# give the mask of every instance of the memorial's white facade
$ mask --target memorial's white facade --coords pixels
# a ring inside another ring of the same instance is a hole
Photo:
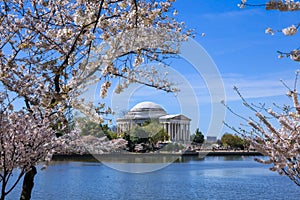
[[[134,126],[141,125],[145,122],[151,120],[158,120],[163,126],[166,132],[169,136],[170,141],[181,142],[185,143],[190,141],[190,123],[191,119],[181,114],[169,114],[159,105],[152,102],[141,102],[133,107],[126,115],[122,118],[117,119],[117,129],[118,133],[127,132]]]

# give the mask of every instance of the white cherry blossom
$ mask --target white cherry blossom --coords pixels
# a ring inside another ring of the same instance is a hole
[[[68,141],[60,141],[52,135],[59,130],[65,134],[68,130],[68,120],[66,114],[70,108],[78,109],[92,120],[98,122],[103,122],[105,114],[111,111],[104,106],[96,107],[93,103],[81,98],[81,94],[92,84],[100,83],[101,87],[99,93],[102,98],[106,97],[114,79],[120,81],[119,88],[115,92],[120,92],[131,83],[138,83],[170,92],[177,90],[160,69],[153,68],[149,72],[139,67],[152,61],[164,64],[163,60],[178,54],[180,42],[185,41],[191,33],[186,28],[183,22],[178,22],[173,16],[172,3],[176,0],[162,0],[156,1],[138,0],[94,0],[90,1],[76,0],[58,0],[54,1],[32,0],[6,0],[0,2],[0,84],[7,90],[9,95],[4,97],[0,94],[0,104],[5,104],[5,112],[1,112],[1,137],[6,141],[1,147],[1,151],[6,153],[17,152],[19,160],[2,160],[9,166],[8,171],[18,167],[23,170],[21,176],[39,161],[50,159],[56,144],[66,144]],[[24,108],[19,111],[13,110],[12,98],[24,101]],[[27,143],[35,148],[28,149]],[[4,174],[2,180],[7,181]],[[22,118],[29,120],[23,122]],[[2,125],[7,128],[2,130]],[[39,112],[42,115],[37,118]],[[12,145],[15,140],[16,145]]]
[[[296,34],[297,33],[297,29],[295,25],[290,25],[292,26],[282,29],[283,34],[287,36],[291,36]]]
[[[292,98],[293,102],[293,105],[286,105],[277,111],[274,111],[277,109],[266,109],[265,106],[261,107],[250,104],[243,98],[237,88],[234,88],[242,99],[244,105],[254,111],[256,119],[249,117],[242,117],[229,108],[230,111],[248,122],[249,128],[245,128],[245,126],[237,128],[231,127],[236,132],[243,135],[253,148],[254,148],[268,158],[264,159],[258,158],[254,159],[261,163],[268,164],[272,164],[270,170],[278,172],[280,175],[284,175],[290,178],[295,183],[300,187],[300,111],[300,107],[298,97],[299,94],[295,88],[287,93],[288,97]],[[295,81],[297,81],[299,72],[297,72],[297,76]]]

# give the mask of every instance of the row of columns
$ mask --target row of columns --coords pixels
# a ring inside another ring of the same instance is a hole
[[[164,124],[163,122],[164,128],[170,137],[170,140],[173,141],[189,141],[190,139],[190,127],[189,123],[164,122]]]
[[[181,141],[185,142],[190,141],[190,124],[187,122],[162,122],[165,130],[168,134],[170,138],[169,140],[172,141]],[[119,122],[117,126],[117,132],[119,133],[129,131],[131,127],[131,124],[127,122]]]
[[[118,123],[117,128],[117,132],[119,133],[129,131],[131,127],[130,128],[130,123],[126,122],[124,123]]]

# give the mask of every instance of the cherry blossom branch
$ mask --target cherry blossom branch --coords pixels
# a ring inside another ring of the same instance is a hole
[[[300,11],[300,1],[282,0],[271,0],[269,1],[265,4],[256,4],[258,5],[253,4],[249,4],[248,5],[247,0],[242,0],[240,4],[237,5],[241,8],[245,8],[247,6],[261,6],[266,7],[266,10],[270,10],[289,11]],[[275,30],[271,28],[267,28],[265,31],[266,34],[274,35],[277,32],[281,32],[286,36],[292,36],[296,34],[297,33],[300,26],[300,23],[299,23],[295,25],[294,24],[288,27],[284,28],[280,30]],[[300,60],[300,52],[299,48],[298,48],[288,52],[277,51],[278,54],[279,52],[278,58],[289,57],[293,60],[299,62]]]
[[[5,192],[12,170],[18,168],[23,169],[17,181],[33,166],[42,161],[48,162],[54,152],[63,152],[63,148],[71,152],[87,153],[85,146],[79,145],[80,137],[70,137],[78,130],[68,130],[67,109],[78,108],[89,117],[99,122],[103,121],[103,115],[113,112],[101,105],[99,109],[92,104],[80,101],[80,95],[90,84],[101,81],[101,96],[105,97],[113,79],[122,78],[123,83],[118,92],[133,82],[163,90],[167,92],[176,92],[172,87],[173,83],[167,80],[167,73],[161,74],[157,66],[150,70],[142,65],[151,61],[166,65],[165,60],[177,54],[180,42],[185,41],[190,33],[181,22],[176,21],[169,12],[174,0],[153,1],[139,0],[122,0],[108,1],[104,0],[86,1],[40,1],[36,0],[24,1],[15,1],[9,0],[0,2],[0,7],[4,9],[0,14],[0,83],[9,91],[4,94],[0,91],[0,167],[3,172],[0,176],[2,183],[2,196],[6,195],[14,189],[17,183],[12,184],[12,188]],[[92,138],[97,144],[97,152],[110,151],[124,146],[125,142],[121,140],[109,141]],[[24,100],[25,108],[14,110],[13,103],[16,98]],[[58,139],[56,135],[62,131],[64,135]],[[93,145],[88,147],[91,151],[95,150]],[[101,73],[97,78],[96,71]],[[123,63],[118,59],[124,59]]]
[[[300,181],[300,138],[299,134],[300,126],[300,110],[298,98],[298,94],[296,89],[299,72],[297,70],[294,84],[294,88],[292,91],[285,83],[284,86],[289,90],[288,94],[293,100],[293,107],[285,106],[279,110],[282,112],[277,112],[272,109],[266,109],[264,104],[262,104],[260,111],[255,110],[252,104],[245,103],[246,99],[242,98],[243,104],[252,111],[254,112],[258,121],[254,121],[251,117],[248,117],[248,125],[247,129],[240,127],[237,129],[228,125],[227,126],[231,128],[236,132],[240,132],[251,145],[257,150],[269,158],[266,160],[257,158],[256,161],[266,164],[273,164],[270,170],[278,172],[279,174],[288,176],[295,184],[299,185]],[[228,110],[245,121],[247,118],[243,117],[238,113],[237,115],[230,107]],[[268,118],[265,114],[269,115],[273,118]],[[238,96],[242,96],[238,91]],[[254,106],[258,108],[260,106]]]
[[[176,91],[175,89],[171,89],[166,87],[167,86],[161,86],[153,84],[152,84],[145,82],[141,81],[141,80],[129,78],[129,76],[125,76],[124,74],[116,73],[111,73],[115,76],[119,77],[124,78],[131,81],[133,83],[137,83],[150,87],[154,88],[167,92],[172,92]]]
[[[247,3],[247,0],[243,0],[237,5],[241,8],[245,8],[246,6],[253,7],[265,7],[267,11],[268,10],[272,10],[285,11],[299,11],[300,9],[300,3],[299,1],[287,0],[269,0],[267,3],[263,4],[251,4]]]

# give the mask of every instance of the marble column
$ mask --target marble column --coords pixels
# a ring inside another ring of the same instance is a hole
[[[184,124],[184,140],[187,141],[188,140],[188,136],[186,128],[187,126],[188,125]]]
[[[184,124],[184,131],[185,137],[185,141],[187,141],[187,135],[186,124]]]
[[[178,139],[177,127],[177,123],[175,123],[175,134],[176,142]]]
[[[173,142],[174,139],[174,125],[175,124],[171,123],[171,136],[172,134],[171,138]]]
[[[176,123],[173,123],[173,129],[174,127],[173,131],[173,135],[175,142],[177,140],[176,127]]]
[[[179,142],[180,138],[180,130],[179,123],[177,123],[177,139]]]
[[[182,134],[182,130],[181,123],[179,123],[179,140],[182,140],[183,139]]]
[[[173,129],[172,134],[173,132],[173,140],[176,140],[176,129],[175,124],[174,122],[172,127]]]

